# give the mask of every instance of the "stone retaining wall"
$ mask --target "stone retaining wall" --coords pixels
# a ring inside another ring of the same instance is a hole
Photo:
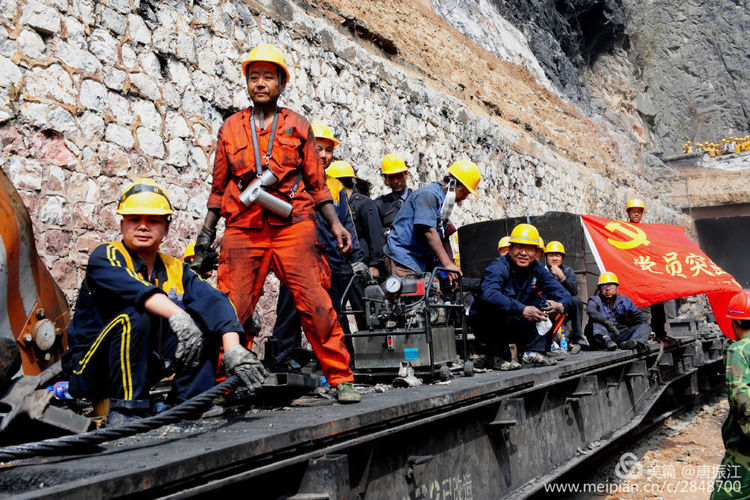
[[[10,176],[32,214],[38,249],[70,300],[74,298],[90,251],[100,241],[117,237],[116,199],[125,185],[139,176],[149,176],[165,184],[177,213],[163,249],[177,256],[196,234],[205,213],[215,136],[225,117],[248,104],[240,67],[241,60],[256,43],[269,42],[280,45],[287,54],[292,78],[281,102],[315,120],[327,120],[342,143],[335,153],[355,166],[360,176],[373,182],[374,195],[383,192],[378,163],[385,152],[400,151],[411,164],[413,185],[438,180],[449,163],[465,155],[479,164],[483,175],[479,194],[454,212],[458,224],[493,218],[562,210],[619,217],[625,200],[635,194],[657,198],[647,178],[638,178],[627,184],[610,182],[607,172],[598,173],[559,157],[539,144],[537,158],[516,153],[512,147],[520,138],[487,117],[474,115],[457,99],[435,91],[424,82],[313,13],[281,0],[252,1],[230,0],[165,1],[113,0],[3,0],[0,16],[0,165]],[[647,214],[654,221],[685,222],[672,208],[655,202]]]

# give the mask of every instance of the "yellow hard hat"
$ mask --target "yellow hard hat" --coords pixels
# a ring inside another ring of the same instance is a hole
[[[335,139],[335,138],[330,128],[322,123],[316,122],[311,125],[314,135],[316,139],[323,139],[328,140],[332,142],[334,147],[339,146],[339,141]]]
[[[290,76],[286,63],[284,54],[276,46],[269,44],[259,44],[250,51],[246,60],[242,64],[243,75],[247,76],[247,67],[254,62],[267,62],[275,64],[281,68],[284,72],[286,77],[284,82],[289,82]]]
[[[540,235],[539,239],[538,248],[544,251],[545,246],[544,241]]]
[[[195,256],[195,242],[191,242],[186,248],[182,257],[182,260],[185,261],[187,259]]]
[[[352,166],[347,162],[342,160],[338,160],[331,163],[329,167],[325,169],[326,175],[332,178],[336,179],[347,178],[351,178],[356,177]]]
[[[326,183],[334,202],[338,203],[340,200],[340,192],[344,187],[342,183],[337,179],[333,178],[329,176],[326,176]]]
[[[530,224],[521,223],[515,226],[510,235],[509,242],[513,243],[529,245],[538,246],[541,239],[538,231],[536,227]]]
[[[599,276],[597,285],[610,284],[619,284],[617,277],[614,272],[604,272]]]
[[[398,153],[389,153],[383,157],[382,162],[381,160],[382,175],[390,175],[408,171],[408,169],[405,162],[402,158]]]
[[[642,208],[645,212],[645,207],[644,203],[640,199],[634,198],[630,200],[629,200],[627,204],[626,211],[630,210],[632,208]]]
[[[565,249],[562,243],[558,241],[550,241],[545,248],[545,253],[560,253],[565,255]]]
[[[499,240],[497,249],[499,250],[502,248],[509,247],[510,245],[510,237],[508,236],[504,236]]]
[[[455,162],[449,167],[448,172],[466,187],[470,193],[476,195],[476,190],[481,179],[481,175],[476,164],[466,159],[462,159]]]
[[[156,182],[151,179],[145,178],[140,178],[131,184],[123,191],[118,204],[117,214],[124,215],[136,214],[141,215],[171,215],[174,213],[172,207],[165,189]]]

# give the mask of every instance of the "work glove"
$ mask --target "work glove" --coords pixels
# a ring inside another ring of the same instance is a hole
[[[202,276],[213,269],[218,260],[218,254],[212,245],[216,235],[216,228],[209,228],[204,225],[201,229],[195,243],[195,254],[193,262],[190,264],[190,268],[198,274]]]
[[[609,321],[608,320],[605,324],[605,325],[607,329],[610,333],[613,338],[617,337],[620,333],[618,328],[613,322]]]
[[[180,312],[174,314],[168,318],[169,325],[177,337],[178,341],[175,356],[176,362],[181,365],[191,368],[197,367],[200,362],[202,348],[203,348],[202,338],[203,336],[201,331],[192,318],[187,312]]]
[[[355,276],[364,282],[369,282],[372,278],[369,268],[366,263],[362,261],[354,262],[351,266]]]
[[[254,391],[260,389],[263,382],[268,375],[268,373],[254,354],[239,344],[237,344],[226,351],[223,356],[222,360],[225,370],[228,375],[237,375],[243,382],[247,388]]]

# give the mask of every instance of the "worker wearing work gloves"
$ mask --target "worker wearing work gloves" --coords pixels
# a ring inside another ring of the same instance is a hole
[[[349,365],[350,357],[345,348],[343,333],[327,292],[322,284],[327,278],[328,269],[316,247],[316,212],[326,220],[341,252],[345,254],[352,248],[352,236],[337,219],[331,195],[326,185],[313,131],[305,118],[289,109],[277,106],[277,102],[290,78],[284,54],[273,45],[261,44],[252,49],[242,65],[252,106],[230,116],[219,131],[206,219],[196,242],[194,266],[198,264],[214,239],[218,220],[224,216],[226,223],[217,277],[218,287],[226,292],[235,305],[241,322],[248,325],[270,269],[288,289],[297,307],[303,327],[330,385],[335,388],[340,402],[357,402],[362,398],[352,385],[353,375]]]
[[[448,273],[448,277],[453,285],[461,271],[452,260],[449,237],[455,231],[448,218],[455,203],[460,203],[467,198],[469,194],[475,194],[481,177],[478,167],[471,161],[463,159],[455,162],[448,169],[442,183],[433,183],[416,190],[404,203],[395,220],[384,249],[386,272],[403,277],[409,274],[426,272],[435,259],[440,266],[458,273]]]
[[[342,182],[347,195],[360,248],[364,251],[364,260],[373,275],[377,276],[383,261],[383,247],[385,243],[384,233],[377,206],[371,199],[355,189],[356,176],[353,167],[348,162],[339,160],[331,163],[326,169],[326,175]]]
[[[69,392],[74,396],[95,399],[109,397],[109,423],[120,423],[127,418],[148,415],[151,411],[150,386],[161,378],[175,373],[175,400],[180,403],[214,386],[215,356],[220,340],[225,350],[224,363],[228,373],[239,375],[250,390],[258,389],[267,374],[255,356],[239,343],[243,329],[227,296],[203,280],[179,259],[158,252],[159,247],[168,230],[173,211],[165,189],[151,179],[139,179],[124,190],[116,212],[122,216],[120,227],[123,240],[101,243],[91,254],[68,333],[69,349],[63,356],[63,367],[70,380]]]
[[[383,262],[383,247],[385,243],[385,238],[378,211],[373,201],[355,190],[355,176],[353,168],[349,163],[340,160],[331,163],[326,169],[326,175],[330,178],[340,181],[344,190],[341,194],[342,199],[348,200],[348,206],[354,226],[356,238],[362,251],[362,260],[367,266],[370,276],[364,276],[364,280],[357,280],[352,283],[352,289],[347,298],[354,310],[364,311],[365,307],[362,297],[364,296],[364,286],[371,276],[379,276],[379,268]],[[358,329],[363,330],[367,328],[367,324],[364,314],[354,314]]]
[[[365,282],[369,280],[371,276],[364,261],[364,252],[360,247],[357,238],[353,238],[351,252],[345,255],[339,251],[336,238],[331,232],[330,228],[322,217],[318,217],[317,230],[319,250],[324,253],[330,272],[330,279],[324,283],[345,334],[351,334],[347,318],[341,316],[340,306],[345,289],[355,273]],[[293,300],[283,283],[279,290],[273,334],[278,343],[278,354],[275,359],[279,370],[298,369],[295,360],[287,358],[292,350],[301,346],[301,323]],[[327,175],[327,184],[332,195],[337,218],[350,234],[356,234],[346,193],[342,184]],[[319,155],[325,169],[331,166],[334,148],[340,143],[335,138],[330,128],[320,123],[313,123],[312,127]],[[357,293],[361,293],[361,287],[353,290],[349,297],[356,301]],[[363,309],[361,297],[354,308]],[[347,343],[348,350],[351,354],[351,346]]]
[[[374,202],[378,209],[385,235],[388,235],[393,224],[400,209],[412,192],[407,186],[407,181],[409,176],[408,169],[404,160],[398,153],[390,153],[385,155],[381,162],[381,172],[384,180],[391,190],[391,192],[376,198]]]
[[[545,259],[547,268],[553,276],[568,292],[571,296],[571,307],[568,313],[571,325],[571,336],[570,334],[571,353],[575,354],[579,352],[582,346],[589,347],[589,342],[584,336],[582,327],[583,311],[583,304],[578,294],[578,290],[577,281],[574,270],[569,266],[563,264],[563,260],[565,256],[565,249],[563,244],[558,241],[550,241],[545,248]]]
[[[546,366],[556,364],[556,360],[549,355],[553,333],[552,319],[565,312],[571,305],[570,295],[537,258],[540,239],[539,233],[535,226],[528,224],[519,224],[511,231],[509,253],[496,259],[483,271],[479,301],[475,302],[479,332],[494,349],[493,354],[501,358],[492,365],[501,370],[517,369],[521,367],[517,360],[512,358],[509,345],[515,343],[519,352],[523,352],[522,361],[531,365]]]
[[[585,333],[594,346],[609,350],[622,349],[633,349],[647,344],[651,330],[640,310],[634,305],[631,299],[624,295],[618,294],[619,282],[616,275],[611,272],[603,272],[598,279],[597,293],[588,300],[587,307],[589,321],[586,326]]]
[[[750,497],[750,291],[744,290],[729,300],[727,317],[731,319],[731,325],[736,341],[726,349],[726,383],[729,407],[727,418],[722,427],[722,436],[726,450],[714,485],[711,500],[745,499]]]

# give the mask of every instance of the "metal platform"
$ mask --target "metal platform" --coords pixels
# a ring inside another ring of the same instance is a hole
[[[0,492],[20,498],[94,498],[128,496],[180,498],[218,492],[239,493],[256,498],[438,498],[489,498],[528,496],[637,426],[650,412],[659,411],[663,402],[693,396],[709,387],[722,374],[722,337],[687,334],[660,356],[657,348],[638,356],[635,351],[585,352],[564,358],[557,366],[480,374],[439,384],[367,394],[361,404],[251,411],[231,418],[214,418],[171,425],[137,436],[105,444],[86,455],[42,458],[16,462],[0,472]]]

